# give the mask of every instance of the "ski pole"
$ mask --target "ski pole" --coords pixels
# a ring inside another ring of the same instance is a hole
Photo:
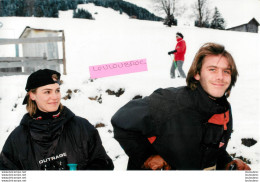
[[[172,58],[171,56],[171,59],[174,63],[175,69],[177,69],[177,74],[179,78],[180,76],[180,75],[179,71],[177,67],[176,61],[175,61],[174,57]]]

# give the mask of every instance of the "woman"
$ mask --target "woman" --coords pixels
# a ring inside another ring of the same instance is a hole
[[[106,153],[102,145],[98,132],[87,120],[77,116],[71,111],[60,103],[61,98],[60,89],[60,73],[47,69],[39,70],[31,74],[28,78],[25,90],[28,92],[23,102],[26,106],[28,113],[24,115],[19,126],[12,132],[6,141],[0,156],[0,170],[69,170],[71,165],[76,164],[78,170],[113,170],[114,166],[112,161]]]

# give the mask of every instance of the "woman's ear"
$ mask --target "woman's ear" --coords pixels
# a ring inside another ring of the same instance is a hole
[[[35,94],[31,92],[29,92],[29,96],[31,100],[35,100],[36,98]]]

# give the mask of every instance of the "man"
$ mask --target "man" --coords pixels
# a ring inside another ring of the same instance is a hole
[[[60,73],[53,70],[45,69],[43,70],[39,70],[31,74],[28,78],[25,90],[28,92],[23,102],[26,106],[28,113],[25,114],[22,119],[19,126],[12,131],[5,143],[0,156],[0,170],[72,170],[73,165],[79,170],[113,170],[114,168],[113,162],[107,154],[103,146],[98,131],[89,122],[89,121],[76,115],[65,106],[61,105],[60,80]]]
[[[174,59],[172,63],[171,70],[170,69],[171,78],[175,78],[175,70],[177,66],[179,71],[180,75],[182,78],[186,78],[186,76],[182,68],[183,67],[185,52],[186,54],[186,44],[184,40],[183,41],[184,36],[181,33],[177,32],[176,35],[177,44],[176,45],[175,50],[168,52],[168,55],[173,54],[174,54]]]
[[[249,170],[250,168],[244,163],[238,159],[233,160],[226,151],[226,148],[232,132],[232,116],[230,104],[228,103],[227,98],[230,94],[231,88],[235,85],[238,74],[235,63],[231,55],[226,51],[222,45],[211,43],[207,43],[200,48],[195,57],[190,69],[186,80],[187,86],[176,88],[159,89],[149,96],[144,98],[131,101],[121,108],[117,112],[112,118],[112,122],[114,129],[114,135],[129,157],[128,166],[128,170],[132,170],[151,169],[156,170],[160,169],[185,170],[217,170],[230,169]]]

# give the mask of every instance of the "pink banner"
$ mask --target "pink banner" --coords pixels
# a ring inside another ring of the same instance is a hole
[[[100,65],[92,66],[89,67],[90,75],[91,79],[105,77],[118,75],[131,73],[138,72],[147,71],[147,66],[146,59],[141,59],[137,60],[129,61],[122,62],[112,63]]]

